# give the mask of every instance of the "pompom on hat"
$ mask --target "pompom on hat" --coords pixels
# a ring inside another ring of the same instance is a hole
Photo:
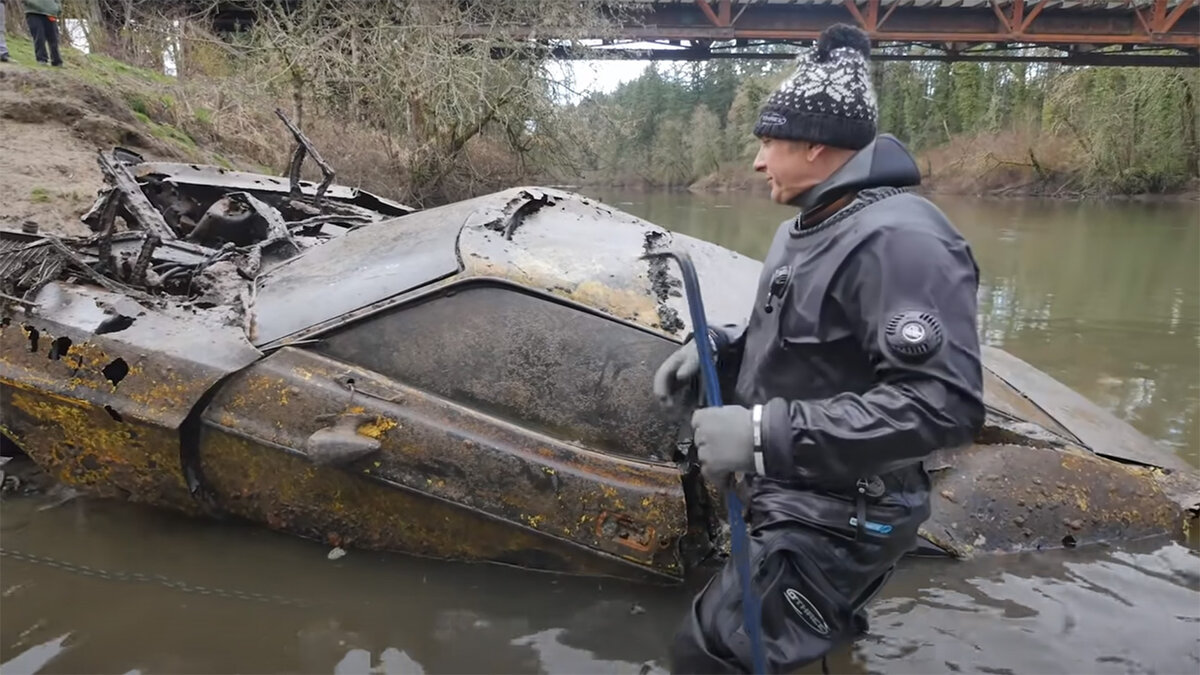
[[[805,141],[856,150],[863,148],[875,138],[878,113],[875,94],[869,73],[870,41],[866,33],[856,27],[845,24],[834,24],[823,31],[815,48],[802,53],[797,60],[795,71],[767,98],[754,129],[755,136]]]

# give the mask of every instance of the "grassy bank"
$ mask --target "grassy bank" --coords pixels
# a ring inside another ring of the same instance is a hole
[[[1070,139],[1060,136],[1032,134],[1028,132],[1008,131],[955,136],[950,142],[915,154],[922,176],[922,191],[932,193],[994,197],[1099,198],[1129,199],[1200,200],[1200,181],[1194,179],[1166,190],[1115,192],[1103,189],[1090,182],[1084,160],[1073,147]],[[718,169],[687,186],[692,192],[713,193],[739,191],[768,192],[763,177],[753,172],[751,159],[736,162],[726,162]]]
[[[412,22],[400,25],[366,5],[350,3],[289,10],[267,0],[253,0],[262,20],[237,36],[209,34],[202,16],[139,15],[121,31],[85,30],[88,54],[64,46],[65,69],[36,65],[28,36],[9,35],[13,62],[0,67],[0,118],[23,125],[55,124],[68,129],[71,139],[95,147],[125,145],[156,159],[182,159],[281,174],[287,166],[293,141],[274,111],[281,108],[297,123],[337,172],[336,180],[418,206],[432,206],[495,190],[519,181],[556,149],[553,92],[547,85],[546,56],[519,52],[498,59],[489,37],[450,40],[465,17],[500,24],[523,17],[527,6],[507,3],[462,6],[432,1],[405,5]],[[541,9],[578,8],[577,0],[548,0]],[[352,39],[355,50],[329,49],[329,44]],[[179,71],[177,77],[162,74],[167,62]],[[308,163],[305,177],[315,177],[315,167]]]
[[[182,160],[259,171],[279,172],[286,164],[289,139],[286,130],[271,113],[273,100],[252,102],[229,94],[215,80],[201,79],[185,82],[152,70],[136,67],[101,54],[88,54],[63,46],[64,67],[58,68],[36,64],[30,39],[9,35],[8,40],[12,61],[0,70],[0,119],[21,125],[60,125],[67,128],[74,139],[99,149],[115,145],[126,146],[157,159]],[[12,134],[21,134],[26,129],[11,127]]]
[[[86,233],[78,218],[91,205],[102,182],[95,151],[122,145],[152,160],[192,162],[273,174],[284,174],[294,141],[272,110],[287,103],[238,86],[236,81],[201,76],[182,80],[99,54],[86,54],[66,46],[62,49],[65,65],[60,68],[36,64],[30,39],[8,35],[11,62],[0,64],[0,174],[6,177],[6,195],[0,202],[0,226],[16,227],[30,220],[44,229],[70,235]],[[379,131],[310,113],[305,131],[338,172],[337,182],[359,186],[393,197],[403,197],[403,185],[393,181]],[[310,161],[303,171],[308,179],[320,176]]]

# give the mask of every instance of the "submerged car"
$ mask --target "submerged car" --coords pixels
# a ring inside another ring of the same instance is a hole
[[[151,163],[125,152],[101,156],[112,184],[85,219],[97,234],[72,241],[16,230],[0,234],[3,311],[0,330],[0,427],[11,450],[25,453],[55,478],[84,491],[204,516],[241,518],[332,545],[400,551],[439,558],[497,562],[552,571],[674,581],[723,554],[727,545],[720,496],[687,461],[690,440],[685,420],[666,417],[649,392],[653,371],[690,333],[678,269],[642,254],[667,249],[687,251],[696,263],[710,321],[742,322],[753,299],[760,263],[722,247],[678,234],[579,195],[550,188],[517,188],[421,211],[352,189],[190,165]],[[1179,536],[1200,499],[1195,469],[1071,390],[1002,350],[985,350],[987,422],[972,447],[937,452],[926,464],[934,478],[933,511],[917,553],[964,556],[1152,536]]]

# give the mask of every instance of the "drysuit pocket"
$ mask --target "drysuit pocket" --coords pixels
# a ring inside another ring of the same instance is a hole
[[[827,574],[805,548],[815,544],[797,531],[782,531],[772,545],[772,550],[763,559],[760,566],[762,621],[764,641],[771,646],[766,659],[772,672],[788,672],[818,660],[832,649],[854,637],[855,631],[851,602],[830,583]]]
[[[755,533],[751,540],[753,589],[761,604],[760,622],[768,672],[786,672],[815,661],[840,644],[854,637],[856,631],[850,601],[830,583],[827,573],[805,549],[829,547],[819,533],[802,528],[779,528]],[[751,647],[744,620],[741,587],[732,558],[698,596],[687,619],[676,637],[672,653],[672,667],[677,672],[749,672],[752,662]]]

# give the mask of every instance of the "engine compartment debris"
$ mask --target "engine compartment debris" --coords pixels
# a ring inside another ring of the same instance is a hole
[[[236,308],[232,320],[244,319],[257,276],[307,250],[362,226],[412,213],[411,207],[354,188],[332,184],[335,173],[306,138],[281,111],[276,111],[297,143],[286,178],[235,171],[218,167],[183,163],[148,162],[135,152],[119,147],[96,157],[106,185],[81,219],[94,234],[85,237],[63,238],[38,232],[36,227],[0,230],[0,300],[35,308],[37,292],[51,281],[79,278],[144,303],[168,304],[200,310],[219,306]],[[299,179],[306,154],[321,168],[322,182],[317,184]],[[120,318],[108,330],[119,330]]]

